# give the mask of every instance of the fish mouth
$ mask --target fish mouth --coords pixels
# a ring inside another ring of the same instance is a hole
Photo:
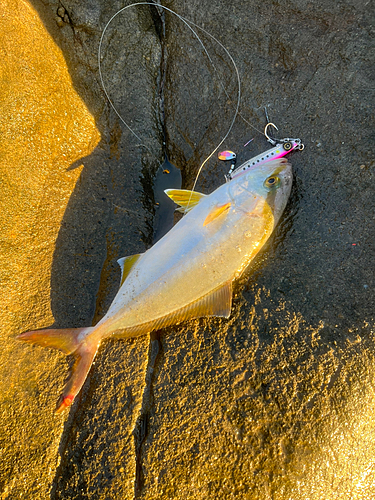
[[[285,166],[281,172],[280,173],[283,179],[285,186],[286,187],[291,186],[293,179],[293,173],[291,164],[288,162],[286,162]]]

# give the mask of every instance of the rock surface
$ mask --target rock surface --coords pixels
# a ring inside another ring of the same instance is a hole
[[[375,495],[374,352],[374,168],[371,131],[372,105],[371,15],[367,2],[279,2],[178,0],[165,5],[207,30],[226,46],[237,62],[242,84],[241,114],[222,148],[235,150],[241,162],[269,147],[261,133],[265,123],[264,106],[283,137],[302,137],[306,148],[291,157],[295,178],[291,199],[276,231],[250,271],[238,282],[231,319],[194,321],[127,342],[113,341],[103,345],[83,390],[68,414],[52,415],[68,366],[62,354],[17,343],[14,336],[25,330],[54,324],[59,327],[88,326],[103,316],[120,282],[116,259],[146,250],[159,230],[157,178],[165,155],[181,169],[183,187],[191,188],[198,167],[224,136],[233,116],[236,97],[236,76],[223,50],[200,31],[215,66],[214,70],[196,38],[175,16],[145,6],[127,9],[114,19],[103,40],[103,76],[117,110],[141,139],[134,138],[109,106],[99,81],[97,54],[102,29],[124,2],[65,0],[6,0],[1,7],[1,145],[0,164],[2,193],[1,300],[1,491],[3,499],[210,499],[371,499]],[[213,157],[204,168],[196,189],[208,192],[222,183],[226,167]]]

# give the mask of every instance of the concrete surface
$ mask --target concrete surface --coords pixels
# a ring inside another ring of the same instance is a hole
[[[238,282],[231,319],[194,321],[130,341],[104,344],[79,398],[68,413],[54,417],[53,410],[69,366],[62,354],[16,342],[15,336],[25,330],[54,324],[59,327],[92,325],[104,314],[120,282],[117,258],[146,250],[160,234],[161,221],[159,204],[164,153],[181,171],[183,188],[191,188],[197,168],[223,136],[231,120],[235,99],[235,75],[224,53],[204,36],[206,44],[231,97],[225,96],[217,76],[194,37],[175,17],[144,7],[128,9],[111,25],[103,46],[103,69],[108,89],[122,116],[136,131],[142,142],[132,137],[108,105],[98,78],[97,51],[102,28],[124,2],[64,0],[5,0],[1,6],[1,219],[1,361],[0,484],[2,499],[281,499],[372,499],[375,495],[374,332],[374,253],[373,66],[373,27],[369,1],[240,1],[176,0],[164,4],[207,29],[229,49],[238,64],[242,82],[241,116],[260,131],[265,125],[264,106],[280,130],[279,137],[302,137],[306,149],[291,156],[295,177],[291,199],[278,228],[251,270]],[[264,138],[240,117],[222,149],[235,150],[241,162],[269,147]],[[226,166],[212,158],[196,187],[205,193],[222,184]]]

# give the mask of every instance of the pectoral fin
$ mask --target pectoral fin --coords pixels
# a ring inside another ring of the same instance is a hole
[[[185,213],[186,213],[196,206],[206,195],[195,191],[178,189],[168,189],[164,191],[170,199],[171,198],[177,205],[181,206],[176,210]]]
[[[134,255],[122,258],[117,261],[120,266],[122,274],[121,273],[121,278],[120,287],[123,284],[130,271],[139,258],[142,254],[134,254]]]
[[[213,221],[222,214],[227,212],[230,208],[231,204],[231,202],[229,202],[225,204],[220,206],[215,206],[208,215],[205,220],[203,224],[204,227]]]

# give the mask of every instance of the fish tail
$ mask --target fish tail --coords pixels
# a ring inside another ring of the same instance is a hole
[[[82,343],[75,352],[75,361],[70,373],[63,391],[57,403],[55,411],[56,414],[60,413],[65,409],[70,406],[76,396],[82,387],[85,381],[90,369],[97,352],[99,344],[91,343]]]
[[[58,413],[62,412],[65,408],[69,407],[80,390],[84,383],[98,349],[99,343],[88,335],[95,328],[91,327],[85,328],[57,329],[49,329],[25,332],[18,336],[18,339],[29,343],[33,343],[44,347],[48,347],[58,349],[67,354],[74,354],[75,360],[62,394],[58,400],[55,412]]]

